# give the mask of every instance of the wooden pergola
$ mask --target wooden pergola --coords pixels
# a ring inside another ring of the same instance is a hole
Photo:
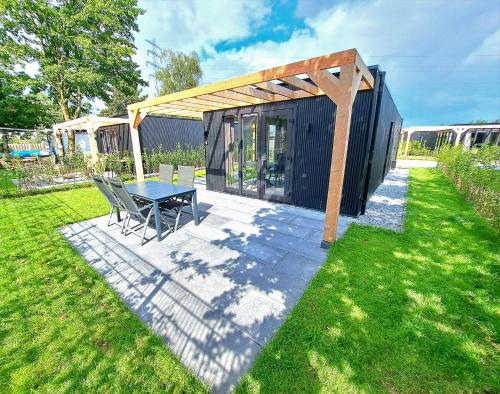
[[[293,100],[308,97],[327,95],[336,105],[335,131],[330,172],[323,240],[326,244],[335,241],[339,214],[353,102],[358,90],[373,89],[374,79],[356,49],[350,49],[252,73],[242,76],[135,103],[128,106],[129,119],[137,179],[141,182],[144,178],[138,131],[138,127],[143,118],[151,113],[180,116],[203,118],[203,112],[281,101]],[[331,73],[338,70],[338,77]]]
[[[124,119],[108,117],[103,117],[92,115],[90,115],[52,125],[53,133],[57,150],[59,156],[62,156],[63,147],[62,140],[62,132],[67,132],[71,133],[80,130],[85,130],[89,137],[90,153],[93,161],[97,161],[98,150],[95,132],[99,127],[127,123],[129,119],[123,118]]]

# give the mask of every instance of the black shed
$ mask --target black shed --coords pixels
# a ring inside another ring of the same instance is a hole
[[[140,144],[142,152],[149,152],[161,145],[166,150],[173,150],[178,144],[195,148],[203,144],[203,124],[202,120],[163,116],[147,116],[139,126],[139,132]],[[99,153],[106,153],[127,151],[132,152],[132,143],[130,135],[130,128],[128,122],[128,117],[124,118],[125,123],[101,127],[97,130],[96,135],[97,144]]]
[[[336,104],[326,96],[313,97],[204,112],[207,178],[207,189],[216,191],[241,194],[252,197],[271,200],[324,211],[326,207],[334,131]],[[366,201],[383,180],[396,156],[402,120],[385,82],[385,74],[377,65],[369,68],[374,78],[374,89],[359,91],[353,105],[340,213],[356,217],[364,212]],[[288,89],[294,88],[285,84]]]

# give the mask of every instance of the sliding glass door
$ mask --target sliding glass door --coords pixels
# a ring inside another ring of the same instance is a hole
[[[291,170],[292,110],[280,110],[278,111],[267,111],[259,114],[255,113],[242,114],[238,117],[234,116],[225,117],[223,123],[225,146],[226,191],[272,200],[288,202],[291,195]]]
[[[291,163],[292,149],[291,145],[292,139],[292,110],[280,110],[276,111],[263,112],[262,116],[262,120],[264,140],[263,149],[264,159],[262,188],[261,193],[264,198],[279,201],[288,201],[291,194]]]
[[[241,119],[243,136],[242,139],[243,144],[242,149],[242,190],[243,194],[258,194],[258,180],[259,176],[258,172],[259,168],[260,154],[258,147],[259,138],[258,135],[258,114],[250,114],[248,115],[242,115]]]

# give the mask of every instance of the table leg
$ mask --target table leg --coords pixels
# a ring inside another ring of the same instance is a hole
[[[157,241],[161,241],[161,236],[162,232],[161,225],[161,219],[160,214],[159,203],[156,201],[154,201],[154,207],[155,213],[154,211],[155,217],[155,225],[157,233]]]
[[[198,225],[199,223],[198,207],[197,202],[197,194],[196,190],[195,190],[192,196],[192,208],[195,225]]]
[[[121,219],[120,210],[118,207],[116,210],[116,214],[117,222],[121,222]]]

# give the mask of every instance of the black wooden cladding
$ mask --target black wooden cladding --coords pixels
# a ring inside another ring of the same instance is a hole
[[[376,114],[375,134],[371,144],[369,163],[367,177],[367,185],[365,191],[364,202],[366,202],[375,191],[378,186],[383,180],[385,176],[391,167],[391,161],[395,159],[397,148],[398,136],[400,132],[402,124],[402,119],[396,107],[392,97],[385,83],[385,73],[381,73],[381,82],[380,89],[378,93],[378,100]]]
[[[335,105],[326,95],[297,100],[281,102],[204,113],[206,140],[207,185],[209,190],[225,191],[225,175],[224,160],[225,150],[222,123],[223,117],[251,112],[260,114],[264,111],[270,111],[282,108],[292,108],[294,113],[294,150],[292,154],[293,174],[291,204],[325,211],[328,188],[334,130]],[[391,161],[395,156],[394,144],[397,140],[402,121],[384,81],[385,74],[376,67],[369,67],[375,79],[375,89],[358,92],[353,107],[341,205],[341,214],[356,216],[364,212],[366,201],[381,182],[390,168]]]
[[[199,120],[156,116],[146,116],[139,126],[139,134],[142,152],[150,152],[155,148],[162,145],[165,150],[173,150],[178,144],[195,148],[203,143],[203,122]],[[130,136],[130,131],[128,123],[109,126],[100,127],[96,134],[98,149],[100,153],[111,153],[117,149],[119,152],[128,151],[132,152],[132,144]]]
[[[143,151],[149,152],[160,145],[166,150],[173,150],[177,145],[186,146],[197,147],[203,143],[203,121],[197,120],[169,117],[151,116],[146,116],[139,126],[139,134]]]

